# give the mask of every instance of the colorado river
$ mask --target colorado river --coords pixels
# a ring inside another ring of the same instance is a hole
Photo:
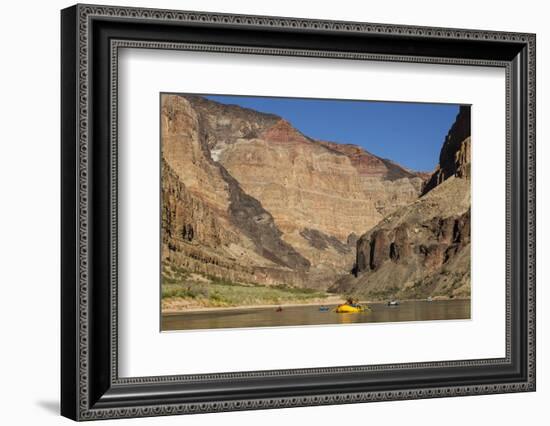
[[[236,308],[163,314],[161,318],[161,331],[208,329],[277,326],[319,325],[334,324],[373,323],[411,321],[444,320],[470,319],[470,300],[442,300],[440,301],[404,301],[398,306],[390,306],[380,303],[368,304],[371,309],[363,313],[341,314],[333,312],[336,305],[328,305],[329,311],[321,311],[318,305],[296,306],[283,307],[282,311],[277,312],[277,306],[265,308]]]

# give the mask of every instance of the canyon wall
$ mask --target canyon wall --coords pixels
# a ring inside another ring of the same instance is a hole
[[[425,194],[450,177],[456,175],[460,177],[468,177],[470,172],[470,162],[471,106],[461,106],[455,121],[448,133],[444,141],[440,154],[439,163],[435,171],[425,183],[422,189],[422,194]]]
[[[270,213],[265,210],[257,200],[245,193],[239,185],[222,166],[211,159],[204,130],[200,125],[199,116],[187,100],[178,96],[163,96],[161,113],[162,153],[162,256],[164,265],[182,267],[191,271],[223,277],[233,280],[266,284],[279,283],[280,276],[284,282],[295,285],[304,285],[303,275],[310,267],[310,262],[281,238],[281,233],[276,226]]]
[[[163,172],[163,263],[218,276],[226,275],[235,280],[264,284],[284,284],[325,288],[339,277],[349,274],[356,260],[356,243],[358,236],[396,210],[415,201],[421,193],[425,176],[378,157],[357,146],[315,140],[304,135],[282,118],[233,105],[224,105],[199,96],[163,95],[161,117]]]
[[[353,273],[338,280],[330,289],[335,292],[351,294],[359,298],[378,299],[391,298],[470,297],[470,202],[471,193],[470,170],[470,107],[462,107],[442,146],[439,165],[423,187],[423,195],[417,200],[391,213],[357,240],[356,259]]]

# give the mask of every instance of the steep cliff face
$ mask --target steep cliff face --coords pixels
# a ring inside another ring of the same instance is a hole
[[[453,176],[442,183],[417,201],[386,217],[382,222],[359,238],[356,251],[357,255],[354,273],[339,280],[330,289],[335,292],[352,294],[359,297],[368,299],[446,297],[470,297],[470,180]]]
[[[162,154],[169,176],[163,180],[163,194],[167,191],[163,209],[167,215],[163,254],[167,261],[207,273],[218,274],[223,270],[242,280],[263,283],[283,283],[327,288],[338,276],[349,273],[355,261],[355,244],[358,235],[377,224],[384,216],[413,201],[420,195],[423,177],[390,161],[375,156],[358,147],[314,140],[301,133],[280,117],[235,106],[220,104],[198,96],[164,95],[162,99]],[[201,256],[217,260],[201,267]]]
[[[456,175],[463,177],[468,177],[470,172],[470,158],[471,110],[471,106],[461,106],[455,122],[449,131],[446,137],[440,153],[439,162],[438,166],[434,172],[424,185],[422,189],[422,194],[425,194],[450,177]]]
[[[284,282],[299,285],[304,285],[303,273],[309,269],[311,263],[281,238],[282,234],[275,224],[272,215],[264,209],[258,201],[244,192],[238,183],[222,166],[211,159],[207,145],[207,139],[196,112],[187,100],[177,96],[162,96],[162,219],[163,263],[184,267],[192,271],[221,276],[238,281],[254,282],[268,284],[279,282],[278,277]]]
[[[240,140],[219,150],[219,161],[239,182],[246,192],[258,199],[266,209],[272,213],[277,224],[286,235],[299,239],[299,232],[306,228],[313,228],[344,241],[351,233],[374,226],[385,214],[417,198],[422,184],[422,179],[398,167],[388,167],[382,160],[356,147],[347,151],[334,149],[331,145],[306,138],[284,120],[280,120],[253,139]],[[356,155],[356,150],[361,150],[362,154]],[[387,179],[386,175],[391,175],[393,179]]]
[[[456,120],[445,140],[440,154],[440,164],[424,188],[424,196],[387,216],[377,225],[361,236],[357,242],[354,274],[341,279],[332,287],[333,291],[350,293],[359,297],[375,299],[393,298],[454,297],[470,297],[470,139],[469,110],[461,108]]]

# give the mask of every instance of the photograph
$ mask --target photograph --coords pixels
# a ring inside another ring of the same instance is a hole
[[[535,336],[547,335],[545,310],[536,308],[547,286],[535,286],[541,264],[545,283],[545,244],[537,253],[535,240],[545,239],[545,203],[538,195],[548,187],[535,168],[550,145],[536,146],[539,121],[537,98],[537,78],[548,68],[536,47],[550,43],[550,31],[540,7],[502,8],[498,3],[449,11],[405,2],[338,5],[325,9],[295,2],[288,8],[279,2],[238,4],[208,1],[179,11],[171,5],[64,4],[48,15],[44,5],[24,38],[51,37],[52,49],[33,43],[35,55],[21,55],[21,36],[13,44],[17,65],[6,89],[13,93],[6,148],[23,147],[25,152],[6,155],[14,218],[5,220],[15,242],[9,247],[14,273],[6,282],[9,319],[28,319],[28,327],[12,326],[17,357],[56,342],[48,358],[12,370],[30,369],[8,381],[7,390],[32,388],[37,409],[80,421],[154,417],[175,423],[175,415],[200,415],[217,423],[280,424],[276,409],[299,407],[290,423],[308,422],[323,405],[325,425],[363,418],[367,408],[370,422],[440,423],[452,413],[457,424],[475,423],[483,412],[496,413],[500,425],[517,424],[539,410],[549,395],[536,387],[547,374]],[[13,406],[13,418],[37,425],[25,398]],[[44,97],[24,70],[41,61]],[[32,315],[21,315],[21,291],[31,285],[40,293],[24,298]],[[46,286],[48,269],[58,274],[59,292]],[[60,103],[32,114],[39,99]],[[56,131],[61,139],[57,148],[49,142]],[[44,331],[55,326],[57,337]]]
[[[160,299],[161,331],[259,327],[304,326],[438,320],[469,320],[471,315],[471,105],[376,100],[322,99],[162,92],[160,96],[160,186],[161,234]]]

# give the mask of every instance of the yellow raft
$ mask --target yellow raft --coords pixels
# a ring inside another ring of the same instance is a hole
[[[345,303],[347,304],[342,304],[337,306],[335,310],[336,313],[360,313],[365,311],[365,309],[363,306],[356,304],[352,305]]]

